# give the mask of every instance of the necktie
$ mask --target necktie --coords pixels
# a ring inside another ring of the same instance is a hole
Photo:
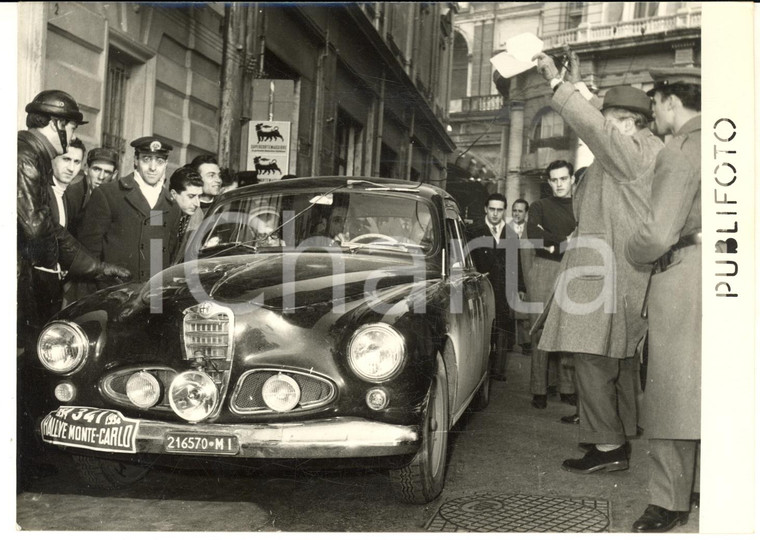
[[[186,214],[183,214],[179,221],[179,225],[177,233],[178,240],[181,242],[186,231],[189,222],[190,216]]]
[[[496,225],[492,225],[491,228],[494,236],[497,236],[498,232],[497,226]]]

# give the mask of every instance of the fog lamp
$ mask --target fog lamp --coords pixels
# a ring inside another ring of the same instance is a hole
[[[376,410],[381,410],[387,407],[389,400],[388,396],[385,390],[381,388],[373,388],[367,391],[366,398],[366,402],[369,408]]]
[[[132,403],[138,407],[148,409],[157,403],[160,397],[160,386],[158,380],[151,374],[144,371],[140,371],[130,376],[126,384],[126,392],[127,396]]]
[[[54,393],[56,399],[62,402],[68,402],[74,399],[76,395],[76,388],[72,383],[68,382],[59,383],[55,388]]]
[[[292,377],[283,374],[279,374],[269,378],[264,384],[262,388],[262,397],[266,405],[271,409],[278,412],[285,412],[294,409],[298,404],[301,394],[300,388],[297,383]]]
[[[178,416],[190,422],[198,422],[204,420],[212,413],[216,406],[219,398],[218,390],[211,377],[204,372],[196,371],[188,371],[176,376],[169,389],[169,399],[171,407]]]

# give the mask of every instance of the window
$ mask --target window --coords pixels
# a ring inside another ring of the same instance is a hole
[[[109,51],[106,81],[106,94],[105,98],[102,137],[102,145],[116,150],[121,153],[125,152],[124,124],[126,100],[126,94],[130,66],[120,59],[120,51],[111,47]]]
[[[582,21],[585,2],[568,2],[567,13],[567,22],[566,26],[568,29],[577,28]]]
[[[339,108],[337,117],[336,134],[336,142],[337,148],[335,160],[334,174],[342,176],[347,175],[362,175],[363,151],[362,126],[344,111]]]
[[[564,122],[561,116],[557,112],[551,111],[542,115],[537,125],[537,134],[539,139],[547,139],[564,136]]]
[[[536,152],[540,147],[549,147],[558,149],[567,147],[567,140],[565,136],[565,124],[560,115],[551,109],[545,109],[543,113],[539,113],[538,120],[536,121],[531,133],[528,151],[530,153]]]
[[[639,19],[653,17],[657,16],[660,2],[636,2],[634,12],[634,19]]]

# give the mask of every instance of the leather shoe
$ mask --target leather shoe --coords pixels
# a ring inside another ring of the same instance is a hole
[[[579,423],[579,415],[577,414],[572,414],[574,415],[564,416],[559,419],[563,423],[567,424],[578,425]]]
[[[596,447],[594,443],[579,443],[578,446],[583,452],[588,452]],[[625,449],[626,458],[630,461],[632,449],[630,444],[631,443],[627,441],[623,446],[624,451]]]
[[[562,467],[566,471],[584,474],[588,474],[599,471],[608,471],[608,472],[628,469],[629,463],[626,453],[625,446],[606,452],[599,451],[595,446],[585,454],[583,458],[579,459],[568,459],[563,462]]]
[[[567,394],[563,393],[560,393],[560,401],[568,404],[572,406],[577,406],[577,395],[574,393]]]
[[[688,519],[688,512],[676,511],[671,511],[655,505],[649,505],[641,517],[633,523],[632,532],[665,532],[671,530],[677,525],[682,525],[687,523]]]
[[[547,406],[547,395],[533,395],[531,403],[534,408],[541,409],[545,409]]]

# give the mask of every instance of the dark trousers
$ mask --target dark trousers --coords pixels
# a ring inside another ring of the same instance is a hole
[[[623,444],[627,437],[636,436],[637,418],[636,392],[638,387],[635,357],[620,359],[582,353],[576,353],[573,360],[575,368],[578,399],[578,413],[580,418],[579,433],[580,442],[600,444]]]

